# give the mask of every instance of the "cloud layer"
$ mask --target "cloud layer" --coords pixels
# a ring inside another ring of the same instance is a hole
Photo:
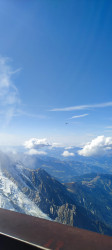
[[[106,155],[109,154],[112,149],[112,137],[98,136],[89,143],[86,144],[83,148],[84,149],[79,150],[78,153],[80,155],[89,157],[87,156],[102,156],[106,154]]]
[[[62,153],[62,157],[63,156],[65,157],[74,156],[74,153],[70,152],[66,150]]]

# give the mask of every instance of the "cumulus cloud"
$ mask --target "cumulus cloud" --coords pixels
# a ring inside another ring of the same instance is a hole
[[[69,106],[71,107],[60,108],[56,108],[49,110],[52,111],[67,111],[80,110],[84,110],[96,108],[99,108],[112,107],[112,102],[106,102],[106,103],[92,104],[86,105],[72,106],[73,107]]]
[[[112,137],[99,136],[97,137],[90,142],[86,144],[83,148],[84,149],[79,150],[78,153],[80,155],[85,156],[89,157],[87,156],[101,156],[106,154],[108,155],[112,149]]]
[[[29,139],[27,142],[26,140],[24,144],[25,148],[30,149],[38,149],[43,147],[50,146],[50,144],[48,143],[46,138],[40,139],[34,138]]]
[[[74,156],[74,153],[70,152],[66,150],[62,153],[62,157],[63,156],[65,157]]]
[[[41,151],[40,149],[40,151],[35,149],[31,149],[27,152],[26,153],[26,154],[31,155],[45,155],[48,154],[44,151]]]
[[[81,118],[89,115],[87,114],[83,114],[81,115],[73,116],[69,119],[74,119]]]

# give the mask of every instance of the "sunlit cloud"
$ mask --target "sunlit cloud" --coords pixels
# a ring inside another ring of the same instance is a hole
[[[62,157],[63,156],[65,157],[74,156],[74,153],[70,152],[66,150],[62,153]]]
[[[56,108],[49,110],[52,111],[68,111],[81,110],[85,110],[97,108],[101,108],[112,107],[112,102],[107,102],[105,103],[94,104],[86,105],[73,106],[62,108]]]
[[[106,154],[106,155],[110,154],[110,151],[112,154],[112,137],[99,136],[97,137],[90,142],[85,145],[82,149],[78,151],[78,154],[84,156],[88,157],[91,156],[102,156]]]
[[[26,141],[25,140],[24,147],[27,149],[37,149],[48,146],[52,146],[47,142],[47,139],[45,138],[40,139],[34,138],[32,138],[30,139]]]

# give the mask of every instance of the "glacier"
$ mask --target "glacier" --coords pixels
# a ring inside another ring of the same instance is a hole
[[[29,199],[28,198],[25,194],[22,193],[14,182],[3,175],[2,171],[0,169],[0,207],[6,209],[23,213],[37,217],[50,220],[50,219],[46,214],[42,212],[34,202]]]

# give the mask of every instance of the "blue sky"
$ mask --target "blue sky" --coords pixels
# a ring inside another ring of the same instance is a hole
[[[53,0],[26,0],[0,0],[0,94],[0,144],[10,144],[17,145],[31,137],[42,138],[47,138],[51,141],[55,142],[59,142],[66,145],[79,145],[91,140],[91,139],[100,135],[108,136],[112,136],[112,31],[112,0],[94,0],[70,0]]]

